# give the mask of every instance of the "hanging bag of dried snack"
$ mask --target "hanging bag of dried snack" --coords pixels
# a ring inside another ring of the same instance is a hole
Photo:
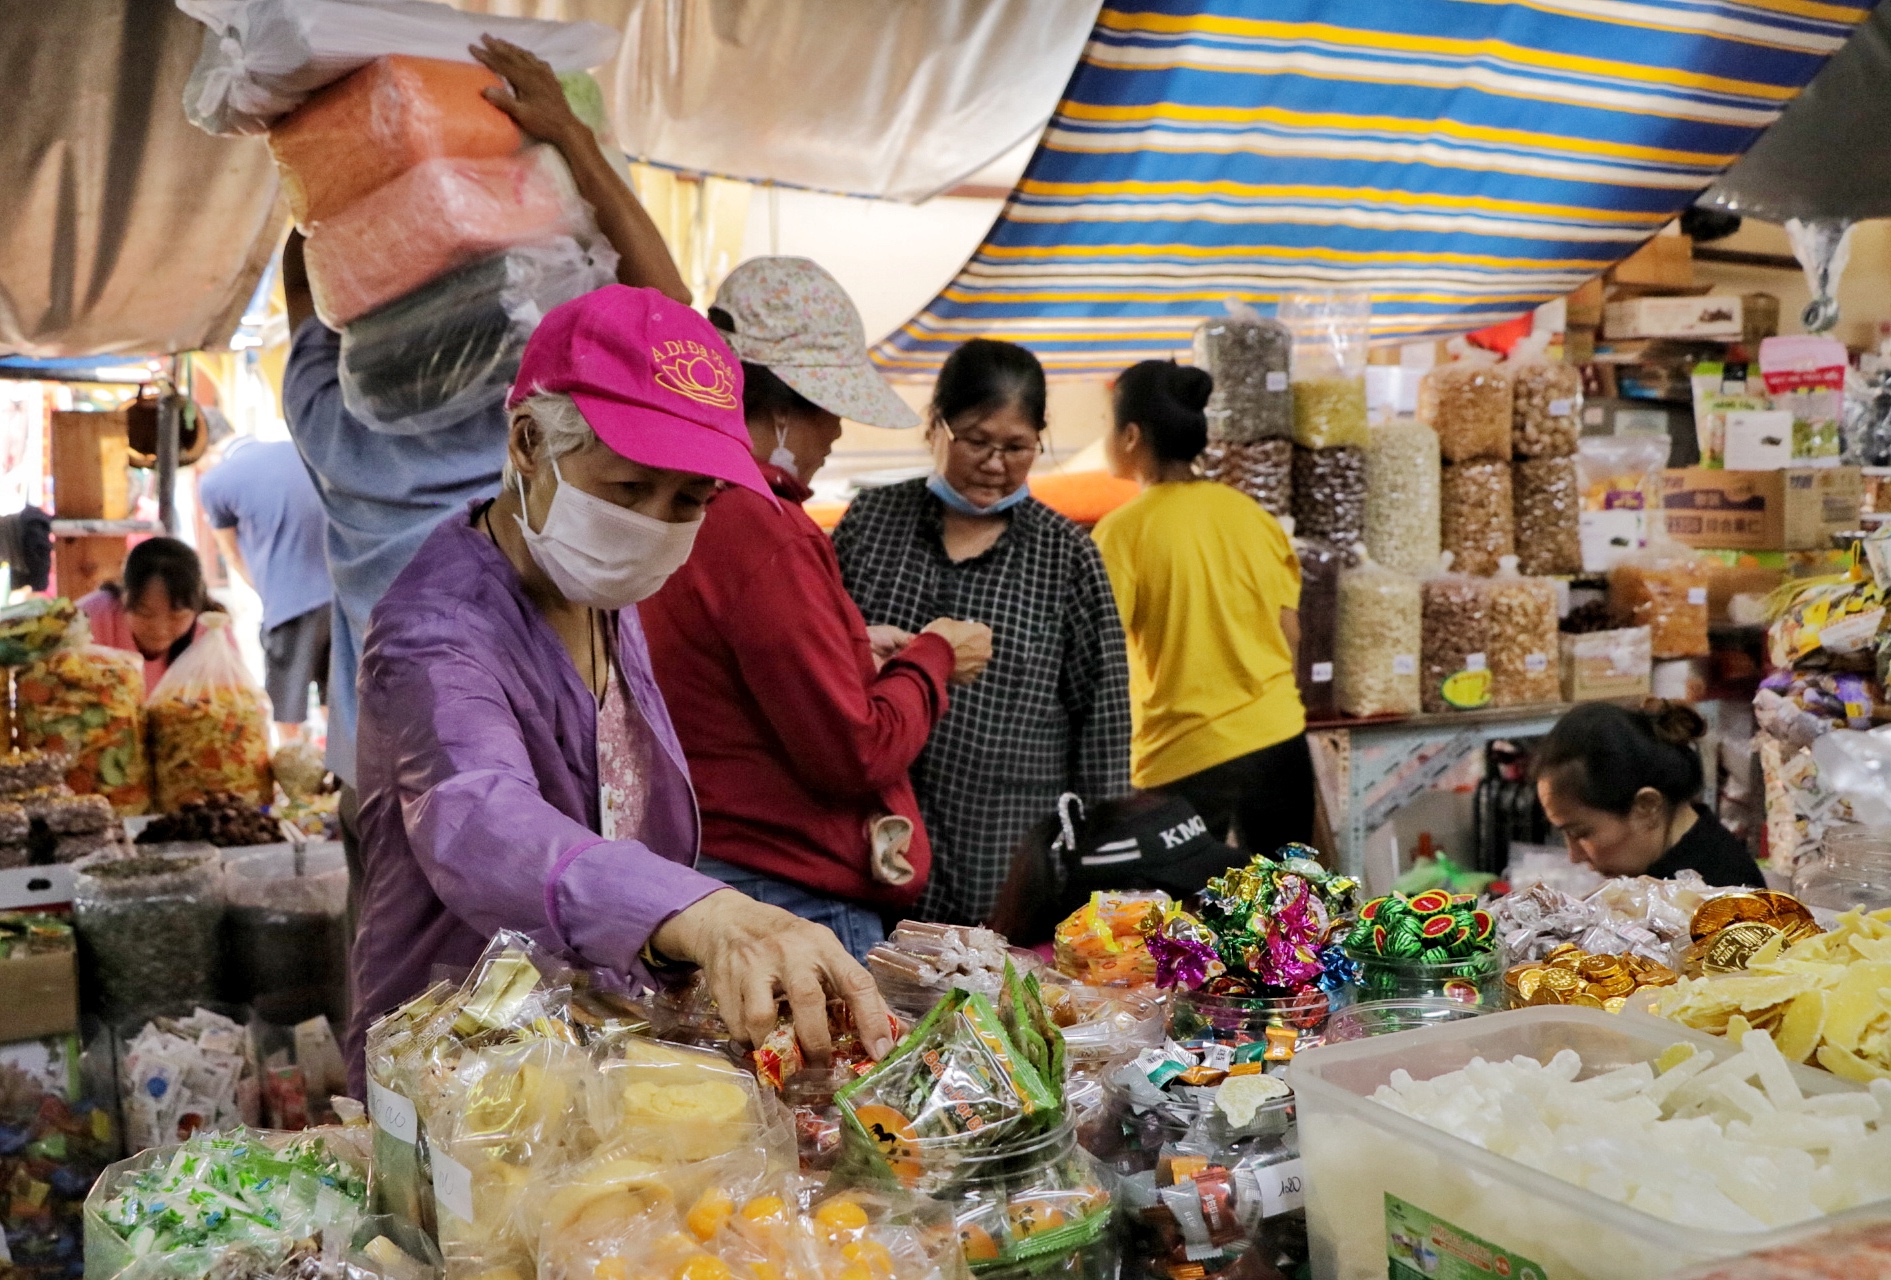
[[[143,662],[137,654],[91,643],[90,630],[81,617],[67,632],[64,644],[19,671],[14,688],[20,749],[61,752],[72,760],[64,780],[75,794],[105,796],[120,817],[147,813],[151,800],[151,773],[145,747]]]
[[[163,812],[175,812],[185,801],[198,800],[213,792],[226,792],[261,805],[272,797],[268,739],[270,705],[266,694],[244,667],[228,629],[228,615],[207,611],[201,618],[203,633],[167,671],[145,704],[157,806]]]

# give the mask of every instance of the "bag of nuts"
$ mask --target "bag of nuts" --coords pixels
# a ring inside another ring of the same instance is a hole
[[[1535,575],[1577,574],[1583,569],[1582,539],[1582,505],[1578,461],[1575,457],[1544,457],[1518,460],[1512,464],[1516,553],[1525,573]]]
[[[1395,421],[1371,427],[1366,451],[1365,540],[1368,553],[1381,565],[1408,573],[1424,573],[1437,563],[1440,552],[1440,456],[1436,434],[1428,427],[1413,421]]]
[[[1205,321],[1194,331],[1193,362],[1213,375],[1214,390],[1205,409],[1211,441],[1246,443],[1272,437],[1289,437],[1292,431],[1292,399],[1288,381],[1293,336],[1285,325],[1242,306],[1242,313]]]
[[[1481,579],[1449,572],[1450,556],[1445,553],[1446,570],[1424,580],[1422,587],[1422,663],[1421,706],[1426,713],[1475,709],[1491,704],[1491,673],[1489,667],[1491,636],[1488,584]]]
[[[1276,517],[1291,516],[1293,503],[1293,460],[1295,448],[1290,438],[1280,437],[1241,443],[1210,440],[1204,451],[1201,464],[1204,478],[1228,485],[1252,498]]]
[[[1441,481],[1441,544],[1444,551],[1452,553],[1454,566],[1460,571],[1485,577],[1495,572],[1502,556],[1516,554],[1511,467],[1508,461],[1475,461],[1443,466]]]
[[[1335,662],[1335,701],[1342,714],[1357,716],[1416,713],[1420,708],[1419,665],[1422,633],[1421,589],[1418,580],[1363,559],[1357,567],[1340,574]]]
[[[1505,557],[1497,574],[1489,582],[1491,705],[1502,707],[1555,702],[1560,698],[1558,611],[1556,585],[1545,578],[1520,576],[1516,557]]]
[[[1577,453],[1582,400],[1580,371],[1573,366],[1538,361],[1522,364],[1511,372],[1514,392],[1511,446],[1516,458],[1565,457]]]
[[[1368,488],[1364,450],[1352,447],[1310,449],[1294,446],[1292,470],[1293,515],[1297,534],[1329,541],[1344,549],[1357,545],[1365,536],[1365,516]]]
[[[1513,413],[1513,395],[1510,375],[1499,366],[1466,362],[1455,362],[1434,367],[1421,379],[1416,416],[1437,431],[1442,455],[1447,462],[1459,463],[1480,459],[1509,458],[1511,451],[1511,425]]]

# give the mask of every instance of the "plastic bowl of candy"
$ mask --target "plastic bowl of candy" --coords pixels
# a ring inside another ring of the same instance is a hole
[[[1358,976],[1351,985],[1358,1002],[1433,997],[1496,1009],[1506,1008],[1507,997],[1502,978],[1504,967],[1503,954],[1495,949],[1462,958],[1434,962],[1377,955],[1365,949],[1343,946],[1344,955],[1358,966]]]
[[[1336,1010],[1328,1021],[1325,1034],[1325,1043],[1341,1043],[1448,1023],[1495,1011],[1484,1006],[1440,997],[1364,1001]]]
[[[1332,993],[1312,987],[1285,997],[1249,997],[1193,991],[1179,992],[1173,1000],[1169,1023],[1170,1038],[1185,1045],[1208,1040],[1237,1049],[1236,1060],[1265,1056],[1268,1061],[1286,1060],[1295,1053],[1323,1044],[1332,1012],[1350,999],[1346,987]],[[1256,1043],[1264,1048],[1242,1055],[1239,1050]]]

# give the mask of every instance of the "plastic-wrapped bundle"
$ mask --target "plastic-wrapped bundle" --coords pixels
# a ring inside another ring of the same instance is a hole
[[[1496,707],[1556,702],[1560,694],[1557,592],[1554,584],[1543,578],[1519,576],[1515,559],[1507,558],[1488,586],[1490,633],[1488,660],[1491,673],[1491,701]]]
[[[1291,381],[1292,391],[1293,432],[1296,443],[1306,448],[1365,447],[1368,421],[1364,378],[1370,329],[1370,299],[1368,293],[1345,291],[1290,294],[1280,305],[1279,316],[1293,334]]]
[[[1570,364],[1526,363],[1513,371],[1513,410],[1511,449],[1517,458],[1564,457],[1576,454],[1580,435],[1581,381],[1580,371]]]
[[[342,334],[339,377],[347,410],[372,429],[390,434],[416,435],[444,428],[504,399],[528,339],[545,311],[613,281],[616,257],[603,245],[589,253],[568,236],[544,243],[518,246],[463,267],[352,322]]]
[[[1706,562],[1687,548],[1674,544],[1651,544],[1646,550],[1621,560],[1609,574],[1609,610],[1617,625],[1650,627],[1650,650],[1656,660],[1703,656],[1710,652],[1708,632],[1708,587]]]
[[[1460,574],[1444,573],[1426,579],[1422,585],[1422,709],[1428,712],[1476,709],[1491,701],[1489,658],[1491,631],[1487,585],[1481,580]]]
[[[550,147],[535,146],[513,156],[475,159],[441,158],[426,161],[310,230],[306,247],[308,274],[317,312],[328,327],[340,330],[356,319],[477,258],[514,246],[581,232],[590,217],[563,162]]]
[[[1202,456],[1203,475],[1208,479],[1229,485],[1253,498],[1278,518],[1292,513],[1293,442],[1286,438],[1269,438],[1246,443],[1210,442]]]
[[[1515,542],[1511,466],[1507,461],[1476,461],[1443,466],[1441,480],[1441,546],[1453,555],[1454,566],[1463,572],[1486,576],[1496,571],[1501,557],[1515,553]]]
[[[273,797],[268,744],[270,706],[266,695],[250,674],[226,631],[227,614],[204,613],[205,633],[166,672],[145,704],[157,808],[174,814],[184,803],[224,791],[258,805]]]
[[[1360,448],[1346,447],[1307,449],[1295,446],[1293,457],[1293,510],[1296,533],[1326,540],[1349,552],[1364,538],[1367,485],[1364,451]]]
[[[88,981],[106,1018],[134,1017],[210,999],[214,992],[223,904],[222,864],[218,854],[213,851],[172,855],[150,854],[122,857],[107,851],[74,863],[72,892],[75,921]]]
[[[1381,565],[1406,573],[1424,573],[1437,563],[1440,552],[1440,452],[1435,432],[1417,422],[1397,421],[1370,428],[1366,456],[1365,544],[1371,557]]]
[[[122,816],[144,814],[150,806],[152,781],[145,745],[143,664],[138,654],[96,645],[63,648],[20,672],[16,682],[17,712],[21,747],[64,752],[72,761],[64,782],[76,792],[103,795]]]
[[[1299,607],[1299,642],[1296,653],[1296,676],[1305,712],[1310,719],[1329,719],[1336,713],[1334,680],[1337,642],[1339,580],[1346,558],[1338,547],[1320,540],[1296,537],[1294,545],[1301,571],[1302,582]]]
[[[1512,464],[1513,500],[1516,551],[1524,573],[1535,575],[1562,575],[1582,572],[1581,517],[1582,500],[1577,459],[1569,456],[1523,459]]]
[[[1292,400],[1288,385],[1292,337],[1287,328],[1276,320],[1256,316],[1219,318],[1202,323],[1194,333],[1194,362],[1214,377],[1214,391],[1205,409],[1211,441],[1248,442],[1292,434]]]
[[[501,79],[482,65],[428,58],[383,57],[327,88],[270,130],[269,141],[294,218],[302,228],[336,214],[424,160],[440,157],[499,157],[515,153],[525,141],[515,122],[481,95],[485,89],[502,86]]]
[[[1448,462],[1458,463],[1482,459],[1506,459],[1510,456],[1513,397],[1510,375],[1495,366],[1453,362],[1433,368],[1421,380],[1417,415],[1438,433],[1442,458]]]
[[[1367,561],[1339,576],[1335,688],[1337,706],[1343,714],[1358,716],[1416,713],[1420,708],[1419,663],[1422,628],[1421,594],[1418,580]]]
[[[412,0],[182,0],[177,7],[206,26],[203,45],[184,92],[185,113],[192,123],[212,134],[254,134],[303,103],[307,96],[382,56],[399,54],[466,61],[468,46],[489,33],[530,50],[561,72],[577,72],[602,65],[614,56],[621,37],[601,23],[548,21],[459,12],[448,5]]]

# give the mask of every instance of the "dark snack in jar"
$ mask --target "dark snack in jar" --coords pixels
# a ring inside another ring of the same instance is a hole
[[[1365,532],[1366,477],[1364,449],[1352,447],[1308,449],[1295,446],[1293,457],[1293,506],[1296,534],[1331,541],[1351,563],[1352,549],[1363,540]]]

